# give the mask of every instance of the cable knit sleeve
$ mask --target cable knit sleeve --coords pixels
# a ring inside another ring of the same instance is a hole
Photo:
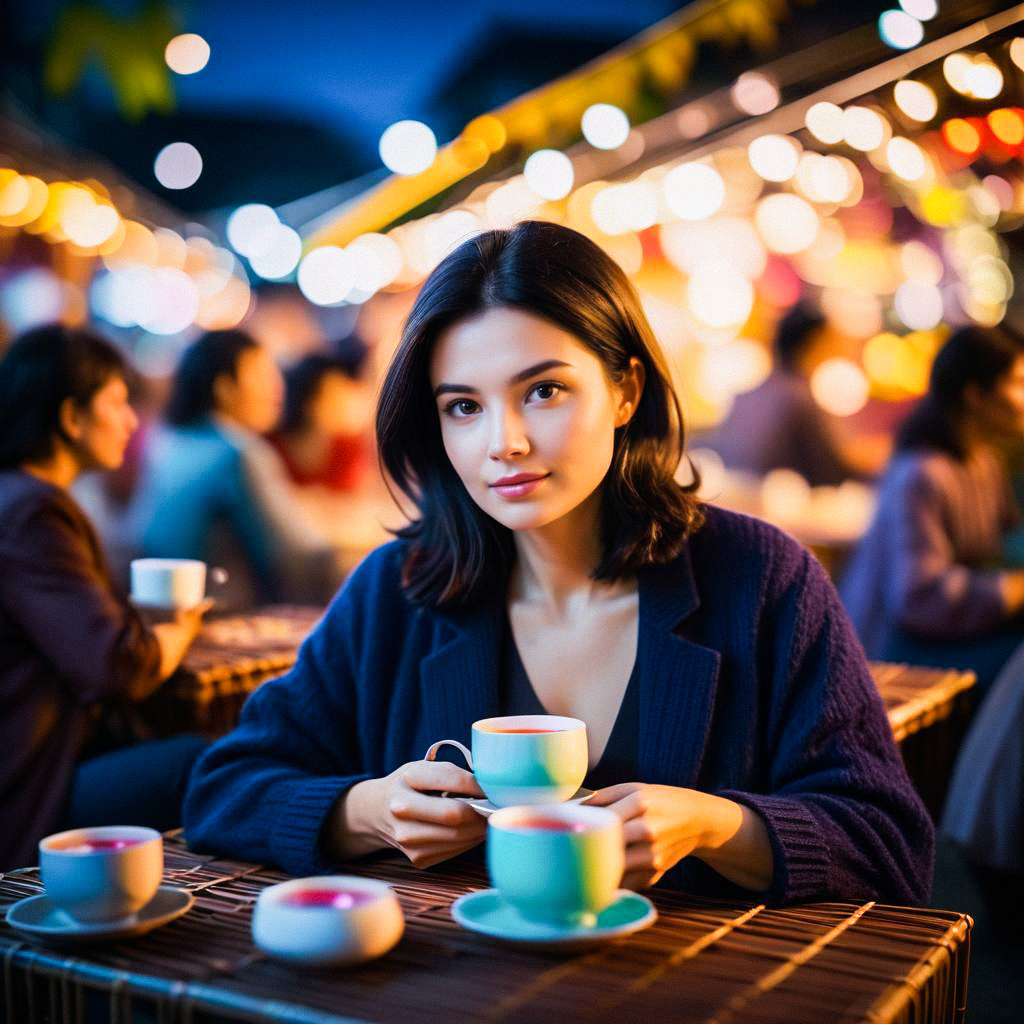
[[[818,562],[805,552],[770,577],[761,622],[763,661],[771,661],[771,719],[767,732],[768,783],[763,792],[724,791],[719,794],[757,810],[768,826],[774,854],[774,875],[766,898],[772,902],[862,898],[914,904],[925,903],[930,893],[934,851],[934,828],[907,775],[861,647],[833,587]]]
[[[246,702],[238,726],[207,750],[194,769],[182,811],[186,838],[193,847],[256,862],[273,864],[293,875],[309,875],[324,871],[328,866],[320,849],[320,834],[325,820],[337,799],[354,784],[371,777],[363,768],[356,719],[357,702],[352,641],[366,601],[357,572],[301,647],[295,667],[286,675],[263,684]]]

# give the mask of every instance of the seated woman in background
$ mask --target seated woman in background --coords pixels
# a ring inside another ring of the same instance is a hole
[[[368,400],[359,373],[359,366],[329,353],[314,353],[306,356],[287,370],[284,413],[279,427],[270,439],[282,458],[293,483],[300,486],[319,485],[335,491],[350,492],[356,491],[372,467],[372,452],[366,438]]]
[[[141,549],[147,557],[193,557],[227,570],[227,585],[217,594],[219,603],[232,608],[252,607],[270,601],[326,603],[340,584],[341,574],[334,550],[296,502],[279,455],[262,436],[276,425],[282,409],[283,385],[281,374],[269,353],[246,332],[235,330],[209,332],[197,340],[184,354],[174,376],[165,415],[166,428],[153,432],[134,513]]]
[[[361,564],[304,645],[292,673],[262,686],[246,703],[239,726],[211,748],[194,770],[186,803],[186,835],[194,845],[308,874],[373,851],[395,847],[421,867],[445,860],[482,842],[486,822],[466,803],[438,792],[481,796],[472,774],[452,763],[420,760],[430,744],[444,737],[468,742],[473,721],[499,714],[548,713],[582,718],[588,729],[592,803],[610,806],[624,821],[627,887],[642,888],[659,882],[709,892],[756,891],[771,902],[839,898],[924,902],[931,884],[933,830],[907,777],[860,647],[824,570],[799,544],[762,522],[697,503],[694,488],[673,481],[683,450],[682,419],[665,364],[632,286],[619,266],[588,238],[560,225],[527,221],[508,231],[490,231],[461,245],[432,272],[417,298],[384,384],[377,415],[378,442],[385,468],[420,516]]]
[[[957,330],[938,353],[932,368],[928,392],[903,424],[896,441],[896,453],[882,480],[874,521],[855,552],[841,584],[841,593],[869,657],[915,664],[975,670],[983,690],[1024,638],[1024,570],[1001,567],[1003,539],[1020,518],[1004,470],[1003,454],[1024,442],[1024,341],[1006,329],[971,326]]]
[[[0,870],[36,863],[38,839],[61,828],[106,824],[143,824],[166,830],[180,824],[180,804],[189,770],[206,742],[196,736],[179,736],[92,756],[103,744],[102,712],[105,705],[141,700],[174,671],[198,631],[205,605],[179,612],[173,621],[150,626],[114,592],[94,529],[69,493],[74,479],[85,470],[116,470],[138,421],[128,401],[126,365],[114,347],[87,331],[55,326],[34,329],[15,341],[0,362],[0,746]]]
[[[819,353],[826,322],[818,312],[798,303],[779,320],[773,341],[774,371],[755,389],[738,395],[724,421],[700,442],[718,453],[727,469],[763,476],[778,468],[796,471],[812,486],[834,486],[852,478],[863,478],[867,469],[877,471],[878,466],[854,465],[854,452],[844,449],[830,416],[812,396],[808,377],[822,357]]]

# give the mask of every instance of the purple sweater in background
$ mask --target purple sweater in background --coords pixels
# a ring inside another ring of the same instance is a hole
[[[933,827],[907,776],[859,643],[823,568],[799,545],[765,523],[707,506],[706,519],[677,560],[639,572],[639,637],[631,705],[639,708],[621,780],[697,788],[738,801],[760,813],[767,825],[775,855],[771,888],[757,897],[774,903],[847,898],[922,904],[929,896],[933,858]],[[238,727],[208,750],[195,768],[183,812],[187,838],[194,847],[279,866],[295,875],[327,870],[319,834],[334,803],[350,786],[422,757],[432,741],[450,737],[469,744],[471,723],[498,711],[502,625],[506,614],[503,587],[469,611],[445,612],[411,605],[399,583],[405,543],[397,541],[373,552],[355,572],[306,642],[291,673],[262,686],[247,702]],[[712,893],[740,892],[694,858],[687,858],[659,884]]]
[[[965,640],[986,635],[1012,620],[1001,592],[1003,538],[1020,520],[1005,473],[993,451],[981,451],[966,463],[939,451],[912,451],[898,454],[891,462],[880,485],[876,510],[871,525],[854,553],[841,581],[842,598],[870,658],[898,657],[901,632],[929,640]]]

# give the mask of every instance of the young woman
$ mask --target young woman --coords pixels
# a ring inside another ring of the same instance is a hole
[[[269,352],[242,330],[208,332],[187,349],[176,371],[165,415],[168,427],[151,438],[134,515],[143,554],[155,557],[194,557],[227,570],[228,579],[217,600],[224,606],[242,608],[277,600],[327,601],[341,580],[341,571],[333,548],[295,501],[280,457],[262,436],[275,426],[281,413],[284,392],[282,375]]]
[[[68,491],[77,476],[87,470],[115,470],[120,464],[138,419],[128,401],[125,365],[116,350],[92,333],[55,326],[36,329],[15,340],[0,362],[0,748],[0,870],[36,863],[38,839],[60,828],[96,824],[145,824],[166,829],[180,824],[180,803],[190,768],[205,743],[199,737],[184,736],[91,756],[99,747],[105,706],[146,698],[174,671],[196,634],[206,605],[180,612],[172,622],[149,626],[114,591],[95,532]]]
[[[1003,565],[1002,543],[1020,519],[1004,469],[1004,457],[1024,446],[1024,341],[1004,328],[972,327],[958,329],[947,341],[934,360],[928,392],[904,423],[896,442],[896,453],[882,481],[875,516],[842,581],[842,596],[870,657],[975,670],[984,690],[1024,638],[1024,570]]]
[[[921,902],[930,888],[933,829],[907,778],[859,645],[822,568],[801,548],[766,524],[708,507],[672,480],[682,451],[682,423],[662,358],[628,279],[612,260],[584,236],[550,223],[528,222],[467,241],[437,268],[422,287],[383,387],[377,422],[379,448],[388,474],[419,511],[419,518],[361,564],[305,644],[291,675],[263,686],[247,703],[240,724],[197,764],[186,802],[186,836],[196,845],[310,874],[338,861],[393,846],[423,867],[456,855],[484,839],[484,820],[453,794],[480,796],[472,775],[454,764],[418,760],[437,738],[469,739],[471,723],[488,715],[542,711],[582,718],[588,725],[592,802],[612,807],[625,822],[628,887],[668,884],[787,901],[844,897]]]

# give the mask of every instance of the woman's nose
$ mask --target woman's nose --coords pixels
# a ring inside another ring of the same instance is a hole
[[[514,411],[503,411],[496,416],[492,428],[488,455],[495,460],[502,460],[511,456],[527,454],[530,448],[522,418]]]

